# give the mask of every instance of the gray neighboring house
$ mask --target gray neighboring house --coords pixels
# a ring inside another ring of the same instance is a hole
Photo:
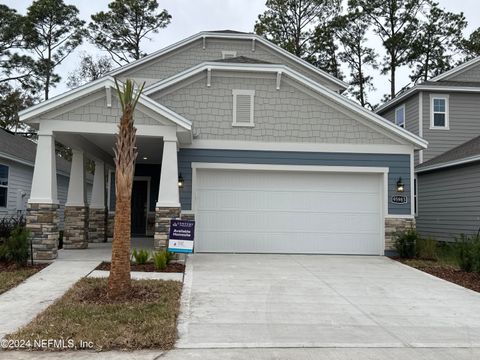
[[[475,234],[480,226],[480,206],[479,179],[480,168],[475,162],[480,153],[478,149],[480,130],[480,56],[429,80],[418,84],[400,94],[395,98],[379,107],[376,112],[390,121],[424,138],[429,144],[428,148],[415,152],[415,211],[417,228],[422,235],[445,241],[452,241],[462,233]]]
[[[22,136],[15,135],[0,128],[0,218],[25,215],[27,206],[27,201],[30,196],[35,159],[36,149],[36,143]],[[70,167],[70,163],[64,159],[57,157],[57,178],[58,194],[60,206],[59,213],[59,227],[63,229],[63,209],[66,201],[69,179]],[[91,180],[87,185],[87,194],[91,192],[88,188],[91,188]]]
[[[408,226],[413,222],[413,150],[425,149],[428,142],[352,102],[341,94],[346,88],[346,84],[257,35],[230,31],[212,31],[199,33],[112,71],[104,77],[20,112],[20,120],[38,129],[39,139],[26,225],[33,229],[34,256],[38,259],[54,259],[57,255],[56,243],[44,240],[55,238],[58,234],[54,220],[58,211],[58,192],[54,183],[55,163],[51,161],[55,140],[73,149],[72,163],[65,218],[64,248],[86,248],[94,239],[85,230],[92,228],[104,234],[107,209],[111,220],[115,215],[115,181],[112,150],[121,112],[115,88],[115,80],[133,79],[147,84],[134,112],[138,153],[133,184],[131,233],[135,236],[154,236],[151,240],[156,249],[167,247],[170,218],[195,218],[195,252],[260,253],[368,254],[382,255],[392,249],[391,234]],[[84,156],[95,161],[92,203],[84,202]]]

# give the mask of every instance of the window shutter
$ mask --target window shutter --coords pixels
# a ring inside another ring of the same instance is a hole
[[[236,122],[239,123],[250,123],[251,121],[250,117],[251,111],[251,96],[249,95],[237,95],[236,110]]]

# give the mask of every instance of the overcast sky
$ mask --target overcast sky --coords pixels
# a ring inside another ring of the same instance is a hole
[[[152,34],[152,41],[146,41],[142,44],[143,50],[149,53],[171,44],[200,31],[209,30],[231,29],[240,31],[251,32],[258,15],[265,10],[265,0],[159,0],[160,7],[167,9],[172,16],[172,22],[167,28],[163,29],[157,34]],[[436,0],[448,10],[455,12],[464,12],[468,22],[468,26],[464,34],[467,35],[480,26],[480,0]],[[83,44],[58,67],[57,71],[62,77],[62,82],[50,92],[55,95],[66,90],[65,82],[68,74],[74,70],[79,65],[78,54],[82,51],[102,53],[91,44]],[[108,9],[109,0],[64,0],[69,4],[74,4],[79,10],[81,19],[89,21],[91,14]],[[376,91],[369,95],[372,103],[379,102],[383,95],[389,92],[389,83],[386,76],[382,76],[376,72],[375,81]],[[32,0],[0,0],[4,4],[17,9],[23,15]],[[409,83],[408,75],[410,71],[406,68],[400,70],[397,76],[397,86],[398,90]],[[384,53],[377,41],[372,41],[372,46],[376,48],[378,53]]]

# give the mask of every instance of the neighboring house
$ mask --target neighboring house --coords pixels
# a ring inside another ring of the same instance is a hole
[[[32,230],[36,258],[49,259],[56,257],[55,245],[44,241],[45,236],[55,237],[56,230],[49,219],[56,217],[58,198],[52,181],[56,163],[51,161],[55,139],[73,149],[72,167],[65,216],[66,235],[64,243],[67,248],[88,246],[85,228],[93,228],[105,232],[105,201],[112,217],[115,210],[115,195],[112,150],[121,112],[113,80],[130,78],[147,84],[135,111],[138,155],[132,194],[132,235],[153,235],[155,248],[166,248],[170,218],[180,217],[196,219],[195,252],[204,252],[381,254],[392,249],[391,234],[410,225],[413,219],[413,155],[415,150],[425,149],[428,142],[341,96],[346,84],[256,35],[230,31],[202,32],[113,71],[104,77],[20,112],[21,120],[39,129],[38,150],[27,221]],[[84,200],[84,155],[96,161],[91,203],[88,212]]]
[[[462,233],[473,235],[480,226],[480,204],[478,200],[478,186],[476,165],[470,161],[475,158],[477,149],[480,132],[480,56],[427,81],[418,84],[400,94],[392,100],[382,105],[376,112],[380,115],[428,141],[428,149],[416,151],[415,157],[417,190],[416,221],[417,228],[422,235],[432,237],[438,240],[452,241]]]
[[[36,144],[32,141],[22,136],[15,135],[0,128],[0,218],[25,215],[27,204],[30,194],[35,160],[36,148]],[[63,209],[66,202],[70,168],[70,163],[62,158],[56,157],[58,197],[60,206],[59,213],[59,227],[63,229]]]

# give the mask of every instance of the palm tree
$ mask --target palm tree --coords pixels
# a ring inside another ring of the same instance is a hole
[[[115,155],[114,159],[116,168],[115,175],[116,205],[115,210],[114,233],[112,248],[112,256],[110,273],[108,283],[108,296],[112,299],[125,294],[129,291],[131,283],[130,275],[131,213],[131,200],[135,161],[137,156],[136,139],[136,130],[133,115],[135,107],[143,90],[144,84],[135,92],[135,82],[127,79],[121,90],[116,80],[115,82],[119,99],[121,104],[122,112],[119,127],[119,132],[116,137],[116,142],[114,150]]]

